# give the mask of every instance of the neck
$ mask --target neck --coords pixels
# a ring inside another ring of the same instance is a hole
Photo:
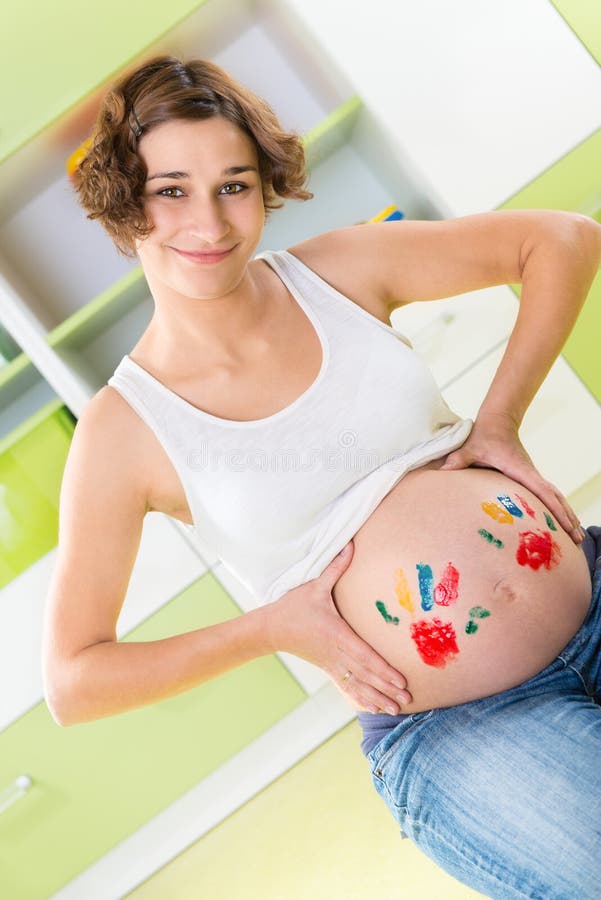
[[[153,316],[139,344],[144,353],[151,355],[157,366],[178,369],[181,373],[197,371],[199,358],[207,365],[241,359],[241,347],[246,346],[264,318],[266,310],[265,295],[262,278],[256,274],[258,269],[247,266],[239,283],[230,291],[218,297],[196,298],[182,295],[165,285],[156,283],[150,275],[146,276],[155,305]]]

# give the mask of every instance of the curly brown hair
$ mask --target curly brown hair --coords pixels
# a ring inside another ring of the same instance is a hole
[[[192,60],[186,63],[172,56],[160,56],[146,62],[117,81],[105,96],[98,114],[90,145],[74,174],[74,183],[80,202],[90,219],[98,219],[123,255],[135,257],[135,241],[146,237],[153,228],[145,213],[143,193],[148,170],[137,151],[139,137],[168,120],[204,119],[221,115],[236,125],[252,139],[257,150],[266,218],[271,210],[283,206],[276,197],[308,200],[314,195],[303,187],[307,179],[303,141],[298,134],[284,131],[272,109],[267,102],[238,83],[219,66],[204,60]]]

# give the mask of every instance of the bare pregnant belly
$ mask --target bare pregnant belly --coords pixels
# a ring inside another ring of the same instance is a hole
[[[591,598],[591,579],[584,555],[531,492],[496,470],[474,468],[455,471],[426,467],[409,473],[389,493],[354,537],[354,555],[350,566],[334,587],[333,596],[339,612],[355,631],[406,677],[413,702],[402,709],[406,713],[453,705],[493,694],[514,686],[538,673],[558,655],[585,620]]]

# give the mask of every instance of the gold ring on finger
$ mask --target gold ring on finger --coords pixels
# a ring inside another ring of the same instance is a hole
[[[343,677],[342,680],[343,683],[346,683],[350,678],[352,674],[353,673],[349,670],[347,670],[347,671]]]

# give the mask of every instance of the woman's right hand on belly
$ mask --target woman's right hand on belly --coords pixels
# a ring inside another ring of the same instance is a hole
[[[337,581],[347,569],[353,557],[354,548],[351,540],[318,577],[291,590],[269,606],[270,613],[269,620],[270,640],[274,651],[287,651],[323,669],[356,708],[373,712],[383,711],[395,715],[402,711],[402,706],[412,702],[412,696],[406,689],[407,683],[405,677],[395,669],[366,642],[360,638],[338,613],[332,597],[332,590]]]

